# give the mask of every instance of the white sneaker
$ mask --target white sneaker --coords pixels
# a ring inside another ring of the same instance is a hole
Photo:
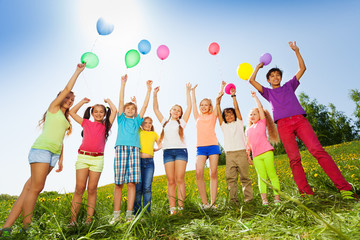
[[[116,217],[113,217],[109,222],[110,224],[114,224],[119,221],[121,220],[120,216]]]
[[[210,208],[211,206],[208,204],[204,204],[200,207],[205,210]]]

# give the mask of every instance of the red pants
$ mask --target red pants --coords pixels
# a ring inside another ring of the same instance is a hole
[[[309,185],[301,162],[301,158],[295,136],[296,137],[301,140],[305,145],[311,154],[315,157],[322,168],[332,181],[338,190],[352,190],[352,186],[345,180],[338,167],[330,156],[323,148],[318,140],[316,135],[307,119],[302,114],[290,117],[281,119],[277,121],[277,124],[279,135],[289,159],[290,165],[295,182],[297,185],[301,194],[305,193],[313,196],[313,191]]]

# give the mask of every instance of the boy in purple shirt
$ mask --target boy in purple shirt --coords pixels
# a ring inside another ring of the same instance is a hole
[[[299,70],[293,78],[282,86],[280,85],[282,78],[282,71],[277,68],[270,69],[266,76],[267,80],[271,84],[272,89],[264,87],[255,80],[258,70],[263,67],[263,63],[258,64],[249,80],[249,81],[272,106],[274,120],[277,124],[279,135],[289,159],[294,179],[298,187],[301,194],[313,195],[314,194],[307,181],[305,173],[301,163],[301,158],[296,139],[296,137],[302,141],[310,152],[316,159],[325,172],[330,178],[334,184],[340,191],[343,199],[358,199],[357,195],[352,192],[352,186],[346,181],[335,163],[328,153],[323,149],[316,135],[306,117],[306,113],[300,104],[294,92],[300,84],[299,80],[305,72],[306,68],[304,61],[295,42],[289,42],[290,48],[295,52],[299,65]]]

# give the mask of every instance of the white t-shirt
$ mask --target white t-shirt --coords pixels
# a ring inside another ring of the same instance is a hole
[[[224,148],[225,152],[230,151],[235,151],[242,150],[246,149],[246,140],[243,127],[243,121],[237,118],[236,121],[234,121],[230,123],[225,123],[225,121],[222,122],[221,128],[223,132],[224,138]]]
[[[186,148],[186,143],[181,140],[179,133],[179,123],[175,120],[170,120],[166,125],[164,129],[164,137],[162,143],[162,149],[171,149]],[[186,124],[186,122],[182,119],[180,119],[180,124],[183,129],[185,128]],[[164,124],[168,120],[164,118],[161,123],[162,127]]]

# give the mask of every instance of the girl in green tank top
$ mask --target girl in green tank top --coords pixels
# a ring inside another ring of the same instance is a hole
[[[43,130],[41,135],[36,140],[32,147],[32,150],[39,150],[48,152],[59,159],[57,172],[61,172],[63,167],[63,157],[62,152],[63,146],[62,144],[66,131],[68,136],[71,132],[71,125],[69,119],[69,109],[73,104],[75,96],[73,92],[71,91],[78,77],[85,67],[85,64],[78,64],[74,73],[65,87],[50,104],[39,125],[43,125]],[[36,155],[33,156],[30,162],[31,176],[27,181],[19,197],[13,206],[5,223],[2,229],[9,229],[20,215],[22,212],[23,220],[23,228],[26,229],[30,224],[32,220],[32,216],[36,201],[39,194],[44,187],[47,176],[53,168],[53,167],[50,163],[52,159],[49,159],[49,164],[40,160],[36,161]]]

